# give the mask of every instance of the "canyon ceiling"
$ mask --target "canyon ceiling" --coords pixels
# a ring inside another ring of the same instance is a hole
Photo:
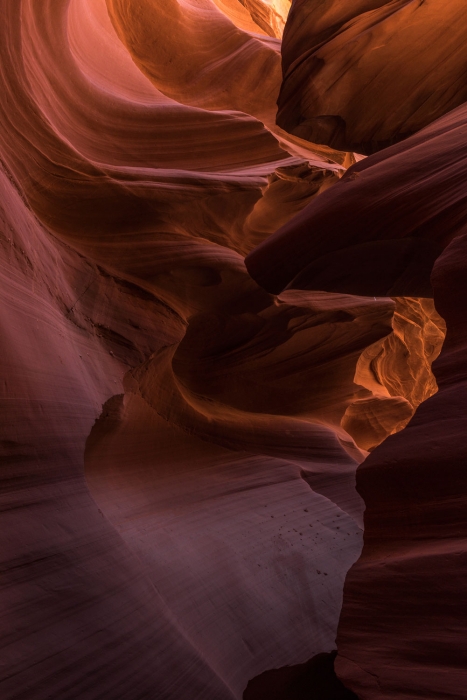
[[[11,700],[467,700],[467,424],[467,16],[463,0],[115,0],[1,0],[0,87],[1,562],[0,599],[2,604],[0,698]]]

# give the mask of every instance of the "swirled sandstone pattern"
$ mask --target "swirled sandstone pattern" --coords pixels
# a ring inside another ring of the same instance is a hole
[[[285,229],[298,230],[310,211],[339,211],[335,201],[360,196],[351,179],[369,174],[376,188],[386,184],[384,167],[369,159],[345,170],[359,158],[284,132],[274,123],[281,78],[280,38],[288,7],[286,0],[169,0],[160,3],[144,0],[0,0],[3,21],[0,31],[0,224],[2,357],[2,597],[6,612],[1,634],[3,667],[0,692],[7,700],[143,700],[240,700],[249,680],[270,669],[299,664],[334,650],[345,575],[361,552],[363,503],[354,486],[356,466],[387,436],[403,427],[419,403],[437,390],[429,368],[442,343],[443,325],[424,293],[433,254],[453,238],[444,219],[423,262],[398,282],[408,254],[395,246],[394,260],[384,251],[375,273],[381,285],[374,291],[371,276],[342,281],[339,255],[320,284],[296,283],[315,253],[302,243],[273,249]],[[265,247],[272,246],[267,274],[255,270]],[[335,254],[337,227],[332,224],[325,247]],[[442,220],[441,198],[430,197]],[[351,206],[340,218],[353,223]]]

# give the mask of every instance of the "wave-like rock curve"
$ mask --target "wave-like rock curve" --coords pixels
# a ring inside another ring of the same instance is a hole
[[[430,369],[444,338],[444,325],[427,294],[432,261],[457,233],[464,200],[455,176],[462,173],[463,107],[400,146],[362,161],[353,154],[312,143],[275,125],[276,102],[281,86],[281,38],[289,0],[43,0],[0,0],[3,22],[0,32],[1,290],[3,422],[1,444],[5,469],[2,478],[3,594],[8,615],[1,641],[5,661],[0,690],[8,700],[75,699],[240,700],[249,680],[271,669],[306,663],[311,657],[332,660],[346,574],[361,552],[363,501],[355,490],[356,467],[372,452],[360,474],[381,455],[380,442],[406,425],[417,407],[438,389]],[[372,203],[357,242],[349,233],[364,201]],[[403,193],[409,185],[430,203],[412,213]],[[378,260],[372,271],[353,254],[362,247]],[[425,178],[434,157],[439,165],[436,178]],[[399,215],[397,236],[386,233]],[[350,274],[343,272],[344,262],[356,264]],[[416,230],[423,209],[425,230]],[[345,640],[345,611],[339,635]]]

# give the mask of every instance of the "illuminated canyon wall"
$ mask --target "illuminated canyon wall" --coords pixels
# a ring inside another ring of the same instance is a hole
[[[358,1],[346,3],[267,0],[0,0],[3,22],[0,31],[0,219],[2,363],[2,666],[0,694],[8,700],[242,700],[246,700],[466,698],[462,563],[465,553],[463,468],[465,127],[462,44],[464,19],[461,3]]]

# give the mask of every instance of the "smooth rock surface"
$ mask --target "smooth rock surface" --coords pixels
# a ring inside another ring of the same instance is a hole
[[[363,160],[340,143],[311,144],[308,133],[290,133],[276,124],[276,99],[281,89],[281,37],[289,8],[289,0],[0,0],[0,155],[1,421],[2,605],[0,696],[9,700],[240,700],[245,692],[261,693],[273,675],[284,680],[284,692],[334,692],[363,698],[421,697],[430,687],[460,700],[463,675],[461,603],[454,605],[454,590],[463,590],[457,562],[462,559],[462,390],[463,306],[453,298],[454,285],[463,290],[466,107],[461,106],[402,143]],[[332,667],[346,575],[361,553],[364,502],[355,488],[355,470],[362,463],[357,486],[367,505],[364,556],[349,573],[339,631],[336,679]],[[283,60],[303,48],[293,29],[302,3],[294,1]],[[442,104],[435,90],[433,105],[410,130],[437,116]],[[400,8],[429,17],[435,1]],[[426,600],[435,617],[430,627],[420,620]],[[440,352],[446,325],[449,337],[432,376],[431,365]],[[453,52],[446,70],[459,70],[459,56]],[[446,15],[452,22],[460,6],[450,2]],[[455,46],[462,29],[461,16],[451,39]],[[377,675],[384,691],[367,690]]]
[[[295,0],[288,18],[282,49],[284,78],[279,99],[278,124],[287,131],[312,142],[324,144],[343,150],[354,150],[360,153],[371,153],[410,136],[467,100],[467,90],[464,79],[467,59],[463,50],[467,28],[464,3],[460,0],[352,0],[342,1]]]

